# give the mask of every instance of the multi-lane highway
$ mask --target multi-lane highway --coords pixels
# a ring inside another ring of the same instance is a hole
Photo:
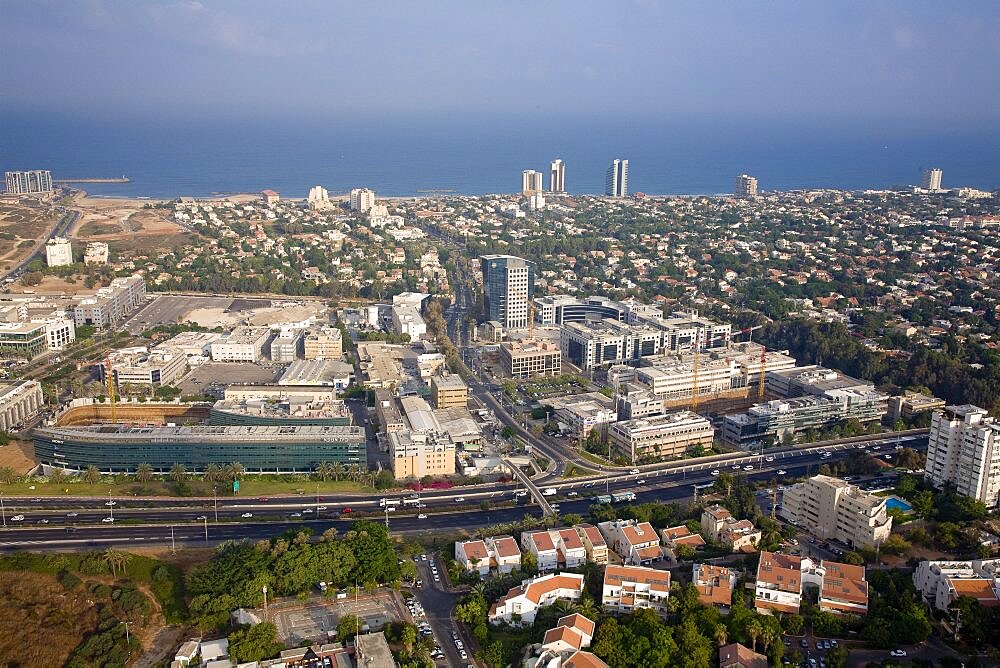
[[[420,506],[402,507],[388,513],[379,507],[378,497],[290,497],[267,499],[219,498],[216,521],[216,499],[155,499],[115,498],[115,506],[107,506],[108,499],[78,498],[3,498],[7,527],[0,530],[0,550],[33,549],[87,549],[130,544],[161,545],[206,545],[228,540],[267,538],[296,527],[308,526],[318,534],[332,526],[343,532],[355,518],[365,517],[388,522],[393,532],[416,533],[477,528],[519,520],[526,514],[541,515],[537,505],[517,505],[527,501],[514,484],[477,486],[443,491],[428,491],[420,493]],[[857,442],[788,449],[762,455],[734,454],[722,461],[693,460],[631,474],[565,479],[547,484],[556,488],[560,514],[586,514],[598,495],[627,491],[635,492],[638,502],[692,500],[697,487],[709,486],[721,472],[738,473],[756,481],[780,482],[815,472],[822,463],[833,463],[855,449]],[[877,455],[894,454],[896,445],[925,449],[927,436],[919,435],[873,437],[861,445],[878,449]],[[102,521],[114,512],[114,524]],[[24,519],[12,521],[19,514]]]

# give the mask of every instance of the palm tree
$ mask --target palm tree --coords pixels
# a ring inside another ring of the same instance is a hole
[[[757,617],[749,620],[746,627],[746,631],[752,643],[752,649],[755,653],[757,643],[764,631],[763,626]]]
[[[149,482],[153,476],[153,467],[148,463],[142,463],[138,465],[136,472],[136,479],[140,482]]]
[[[219,465],[211,461],[205,468],[204,479],[209,482],[216,482],[219,480],[221,473],[221,469]]]
[[[593,597],[586,594],[580,598],[578,602],[574,607],[576,612],[592,620],[596,620],[599,614],[599,610]]]
[[[58,484],[62,482],[65,477],[65,473],[61,468],[53,468],[49,475],[49,481],[52,483]]]
[[[187,470],[184,464],[179,463],[175,463],[171,468],[170,472],[170,476],[171,480],[179,483],[183,481],[186,477]]]
[[[100,471],[95,465],[89,465],[83,474],[84,480],[91,485],[99,483],[102,476]]]
[[[716,642],[720,647],[726,645],[728,640],[728,632],[727,627],[723,624],[716,624],[714,631],[714,638]]]
[[[322,481],[327,481],[333,476],[332,468],[332,464],[328,462],[321,462],[315,467],[314,471],[317,478]]]
[[[237,461],[234,461],[226,467],[226,478],[231,478],[233,482],[237,480],[244,474],[245,470],[242,464]]]
[[[124,573],[126,565],[130,557],[127,553],[116,550],[113,548],[108,548],[103,554],[103,559],[106,564],[111,567],[113,577],[116,576],[119,568]]]

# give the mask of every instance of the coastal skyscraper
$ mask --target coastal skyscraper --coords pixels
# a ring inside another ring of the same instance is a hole
[[[940,190],[941,188],[943,172],[941,168],[928,168],[923,171],[922,184],[921,183],[922,188],[929,190]]]
[[[522,195],[529,196],[543,191],[543,174],[535,170],[524,170],[522,173]]]
[[[364,213],[371,209],[375,202],[375,192],[366,188],[357,188],[351,190],[350,199],[350,209]]]
[[[10,171],[6,172],[6,190],[7,194],[43,194],[52,192],[53,188],[51,174],[49,170],[33,170],[29,171]]]
[[[565,167],[564,162],[560,159],[556,159],[551,163],[550,180],[550,192],[555,193],[561,193],[565,192]]]
[[[932,415],[925,468],[925,475],[937,488],[951,483],[958,494],[983,502],[990,510],[1000,506],[1000,424],[983,409],[972,405],[949,405],[942,411],[935,411]]]
[[[625,197],[628,192],[628,159],[615,159],[607,171],[606,176],[606,186],[605,195],[613,197]]]
[[[483,292],[486,312],[489,320],[498,321],[505,329],[524,329],[528,327],[529,319],[528,301],[533,293],[535,277],[535,264],[522,258],[506,255],[487,255],[480,258],[483,277]]]
[[[735,195],[738,197],[749,198],[756,197],[758,188],[758,183],[755,177],[745,174],[741,174],[736,178]]]

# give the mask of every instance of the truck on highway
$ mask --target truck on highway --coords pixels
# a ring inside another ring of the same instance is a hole
[[[595,497],[598,503],[606,504],[610,504],[614,501],[611,495],[602,495]]]
[[[620,493],[612,494],[612,501],[616,503],[627,501],[632,501],[636,500],[636,496],[634,492],[624,492]]]
[[[542,492],[543,497],[544,496],[553,496],[557,494],[557,490],[553,487],[548,487],[550,488],[545,488]]]

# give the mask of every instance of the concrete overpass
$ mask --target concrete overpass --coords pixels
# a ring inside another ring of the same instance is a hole
[[[533,499],[540,506],[544,516],[554,516],[557,514],[545,497],[538,488],[522,470],[514,463],[506,458],[502,458],[503,462],[511,471],[515,478],[523,484]]]

